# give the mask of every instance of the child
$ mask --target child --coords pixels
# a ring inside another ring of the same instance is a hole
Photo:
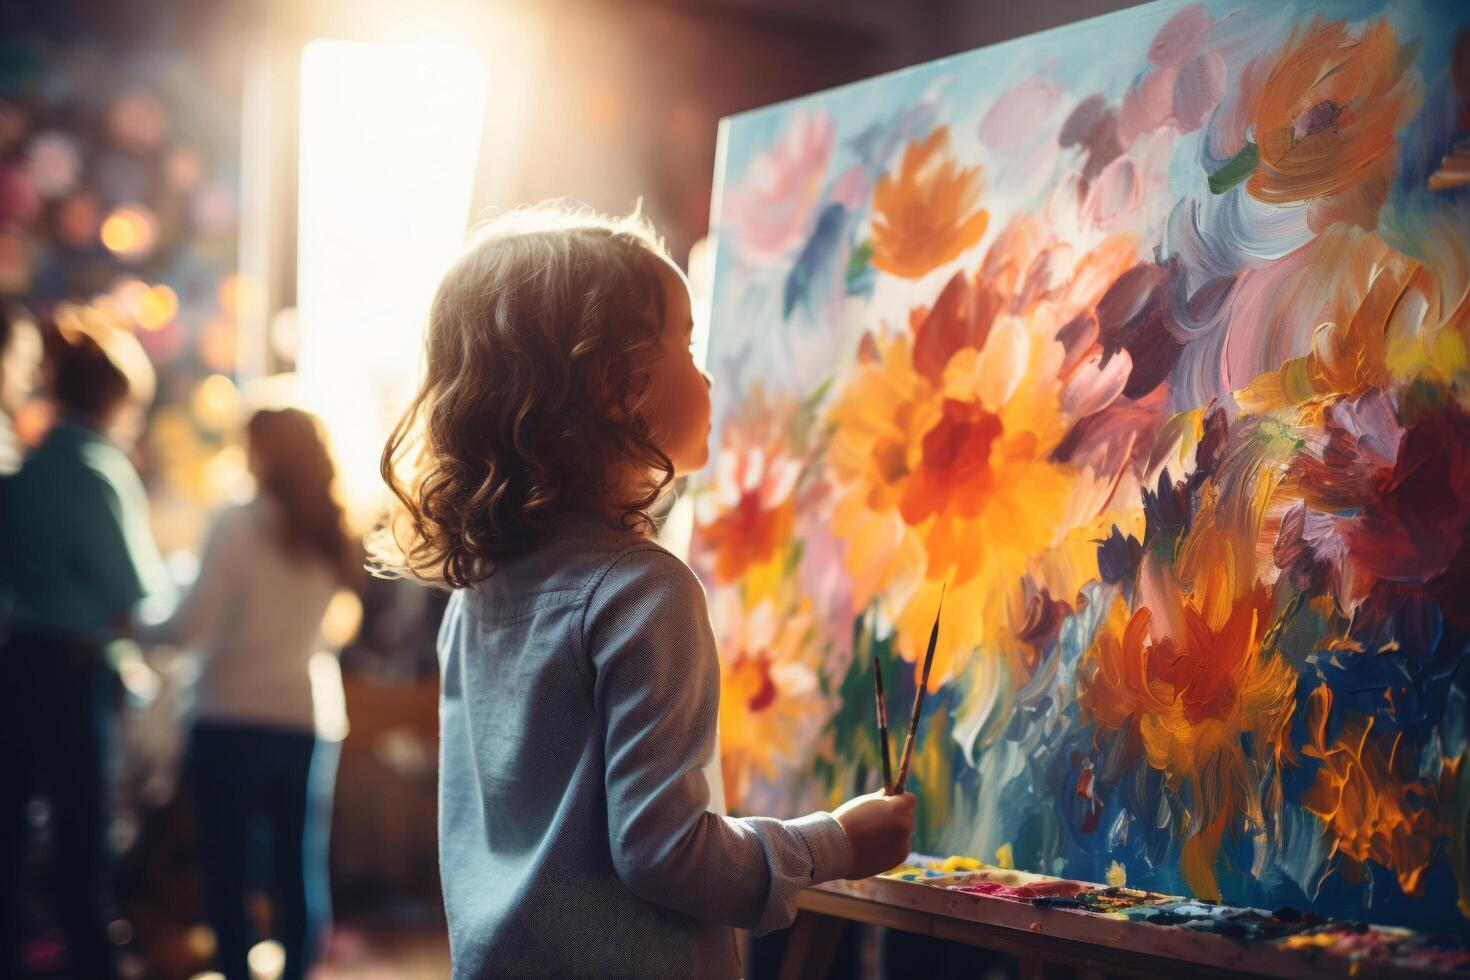
[[[142,642],[191,645],[204,655],[190,730],[187,773],[201,853],[210,919],[217,939],[216,966],[229,980],[248,979],[247,953],[254,942],[248,910],[251,828],[259,816],[271,834],[273,923],[285,949],[284,980],[302,979],[319,954],[331,914],[326,847],[340,736],[315,709],[319,699],[340,704],[343,694],[336,670],[313,669],[323,617],[335,591],[362,574],[361,545],[347,531],[342,510],[334,494],[335,469],[315,417],[289,408],[256,412],[247,423],[248,461],[258,491],[252,500],[222,509],[204,545],[198,578],[168,621],[135,631]]]
[[[765,933],[792,922],[798,890],[815,882],[873,874],[900,863],[908,852],[914,797],[873,794],[794,820],[722,817],[706,810],[710,792],[701,768],[714,753],[720,673],[703,591],[689,568],[651,540],[651,512],[675,477],[705,465],[710,421],[709,379],[693,364],[688,286],[646,224],[543,207],[503,217],[476,236],[440,284],[430,312],[425,382],[384,450],[383,473],[402,506],[389,541],[377,544],[379,566],[453,587],[439,639],[442,669],[440,849],[454,976],[739,976],[733,925]],[[412,451],[419,467],[401,476],[396,464]]]

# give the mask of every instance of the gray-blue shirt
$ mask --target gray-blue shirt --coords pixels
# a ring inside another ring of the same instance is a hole
[[[715,752],[720,670],[702,586],[685,563],[650,540],[584,515],[570,515],[534,551],[503,561],[487,580],[453,594],[440,631],[441,716],[440,859],[455,976],[731,977],[741,975],[732,925],[764,932],[790,925],[801,888],[845,875],[851,862],[845,833],[828,812],[790,820],[724,817],[708,811],[709,789],[702,768]]]

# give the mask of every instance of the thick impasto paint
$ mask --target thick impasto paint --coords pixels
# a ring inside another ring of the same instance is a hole
[[[730,119],[724,133],[709,367],[715,379],[714,465],[695,487],[694,563],[707,583],[723,658],[722,761],[732,810],[792,815],[878,786],[873,716],[873,655],[885,666],[894,731],[903,731],[941,587],[948,583],[944,620],[910,785],[921,797],[916,848],[975,856],[1045,874],[1435,929],[1463,930],[1470,894],[1464,833],[1470,809],[1466,705],[1470,608],[1470,3],[1367,0],[1331,4],[1214,0],[1149,5]]]

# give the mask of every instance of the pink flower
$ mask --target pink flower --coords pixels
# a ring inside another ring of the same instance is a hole
[[[1182,9],[1161,28],[1150,48],[1149,57],[1156,67],[1125,95],[1119,117],[1119,134],[1124,147],[1130,146],[1135,138],[1171,122],[1180,132],[1189,132],[1199,128],[1224,94],[1227,79],[1225,60],[1217,50],[1201,49],[1212,23],[1208,10],[1203,5],[1197,4]]]
[[[797,249],[810,230],[814,209],[822,194],[825,175],[831,159],[835,138],[835,125],[820,108],[814,114],[796,113],[774,147],[754,157],[744,176],[728,190],[722,210],[737,247],[746,258],[757,264],[779,260]]]

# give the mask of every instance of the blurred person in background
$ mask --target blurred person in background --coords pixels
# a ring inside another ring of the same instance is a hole
[[[135,604],[168,585],[152,536],[145,489],[129,458],[156,386],[152,367],[135,337],[127,330],[74,317],[53,336],[47,375],[59,419],[16,474],[0,479],[0,590],[9,598],[9,632],[0,655],[6,676],[0,686],[0,725],[5,725],[6,771],[0,778],[0,972],[16,970],[27,923],[19,885],[29,836],[27,814],[30,800],[41,795],[48,801],[53,844],[51,869],[46,877],[52,912],[63,933],[71,975],[104,980],[115,975],[106,928],[111,906],[107,833],[106,778],[109,708],[116,686],[103,653],[109,636],[128,627]]]
[[[139,641],[194,648],[202,655],[185,769],[194,811],[210,918],[217,939],[216,966],[229,980],[248,980],[247,954],[255,939],[247,911],[252,826],[263,820],[271,837],[274,931],[285,949],[285,980],[303,977],[319,954],[330,917],[327,850],[331,806],[341,731],[330,731],[321,704],[342,701],[340,672],[321,669],[321,623],[334,593],[361,575],[363,559],[359,542],[348,533],[344,513],[334,493],[335,471],[317,419],[297,409],[259,411],[247,423],[249,467],[258,488],[252,500],[221,510],[206,538],[197,580],[167,622],[137,630]]]
[[[34,323],[20,309],[0,310],[0,477],[11,475],[18,471],[24,456],[24,448],[16,430],[16,417],[36,387],[43,350],[41,335]]]

